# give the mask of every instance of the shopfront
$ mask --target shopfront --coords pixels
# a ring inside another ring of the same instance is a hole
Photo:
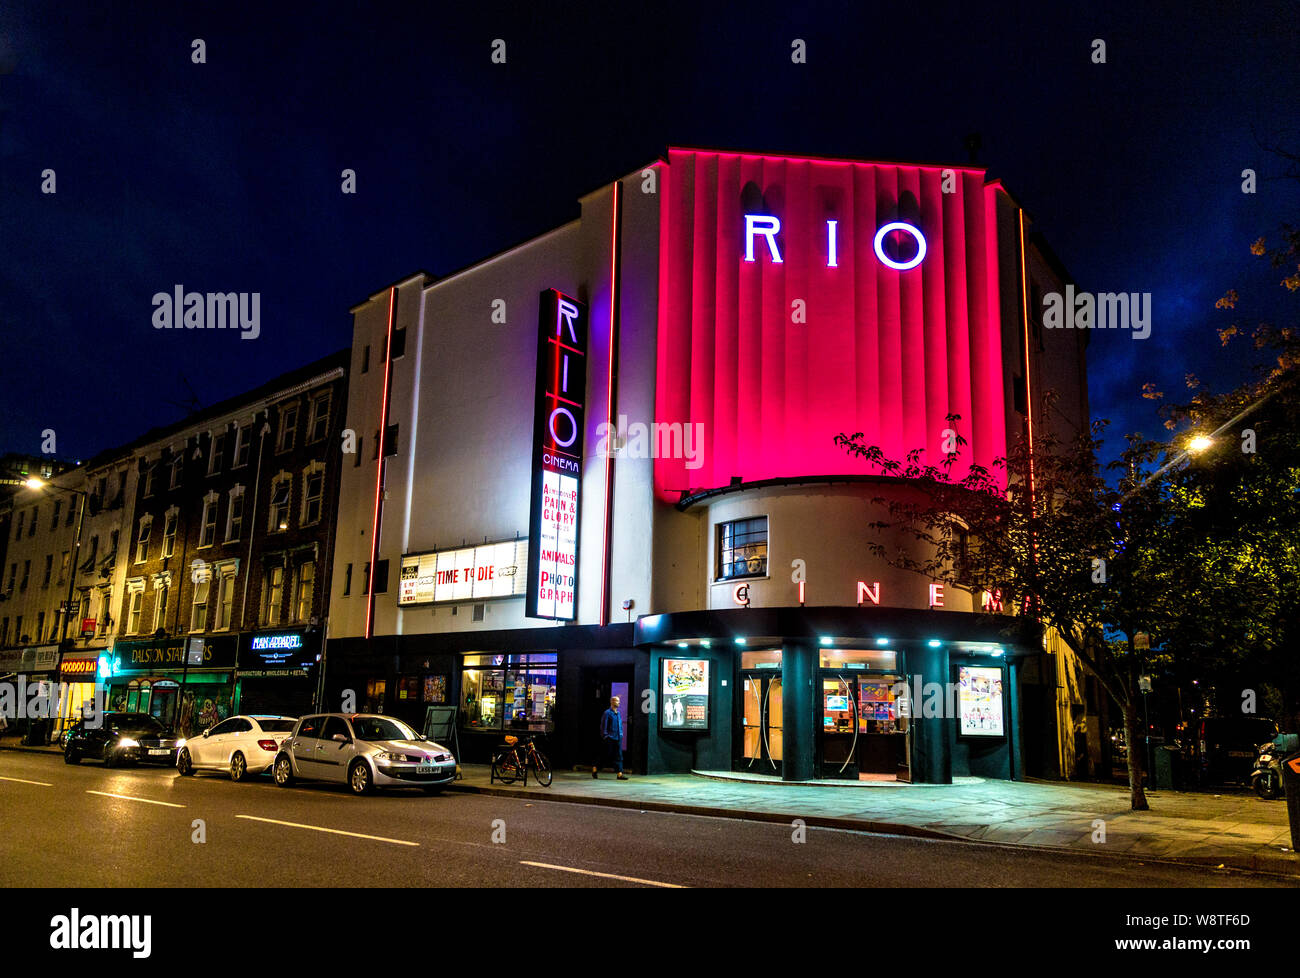
[[[60,707],[61,729],[68,728],[84,715],[83,710],[94,698],[97,687],[99,658],[102,649],[66,651],[60,660],[59,677],[61,694]]]
[[[320,631],[313,629],[297,629],[254,632],[240,636],[234,712],[238,713],[278,715],[298,717],[313,711],[316,703],[321,641]]]
[[[1023,776],[1014,690],[1018,659],[1036,651],[1032,623],[972,614],[918,612],[906,609],[778,608],[649,616],[637,624],[637,644],[649,647],[658,696],[659,722],[650,726],[649,771],[734,771],[798,781],[817,779],[946,783],[963,776],[1014,779]]]
[[[100,672],[108,689],[109,710],[147,713],[185,737],[194,736],[232,714],[235,692],[236,636],[195,637],[170,639],[120,640],[115,643],[112,652],[101,658]]]

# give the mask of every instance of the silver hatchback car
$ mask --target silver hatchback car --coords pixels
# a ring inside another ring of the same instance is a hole
[[[456,759],[445,747],[425,738],[400,719],[374,714],[336,714],[308,715],[299,720],[290,736],[283,742],[272,766],[273,777],[277,785],[288,787],[297,779],[345,783],[357,795],[367,794],[380,787],[419,787],[435,795],[455,779]]]

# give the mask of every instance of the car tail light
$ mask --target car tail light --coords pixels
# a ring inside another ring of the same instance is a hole
[[[278,744],[273,740],[259,740],[257,743],[260,748],[268,752],[276,752]]]

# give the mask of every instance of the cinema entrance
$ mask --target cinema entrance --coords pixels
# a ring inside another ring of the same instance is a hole
[[[900,652],[890,650],[821,649],[817,682],[820,695],[818,733],[819,778],[872,781],[910,781],[910,737],[908,711],[899,703],[904,675],[899,668]]]
[[[741,653],[738,681],[740,697],[740,731],[737,740],[739,752],[733,763],[733,770],[781,777],[784,745],[782,658],[782,648]]]

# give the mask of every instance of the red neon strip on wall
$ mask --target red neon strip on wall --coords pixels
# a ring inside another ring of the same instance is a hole
[[[613,185],[611,231],[609,341],[607,390],[608,438],[612,438],[615,422],[614,381],[618,351],[617,336],[617,320],[619,295],[618,282],[618,264],[620,229],[621,184],[617,180]],[[605,462],[605,492],[600,606],[598,623],[603,626],[609,623],[610,617],[609,597],[611,564],[613,473],[613,459],[607,442]]]
[[[394,324],[396,285],[390,288],[385,346],[384,351],[385,366],[381,400],[381,410],[378,443],[378,461],[376,473],[376,487],[372,523],[371,558],[369,564],[365,628],[365,638],[369,640],[373,636],[374,584],[378,554],[378,533],[384,480],[386,427],[390,395],[391,342]]]

